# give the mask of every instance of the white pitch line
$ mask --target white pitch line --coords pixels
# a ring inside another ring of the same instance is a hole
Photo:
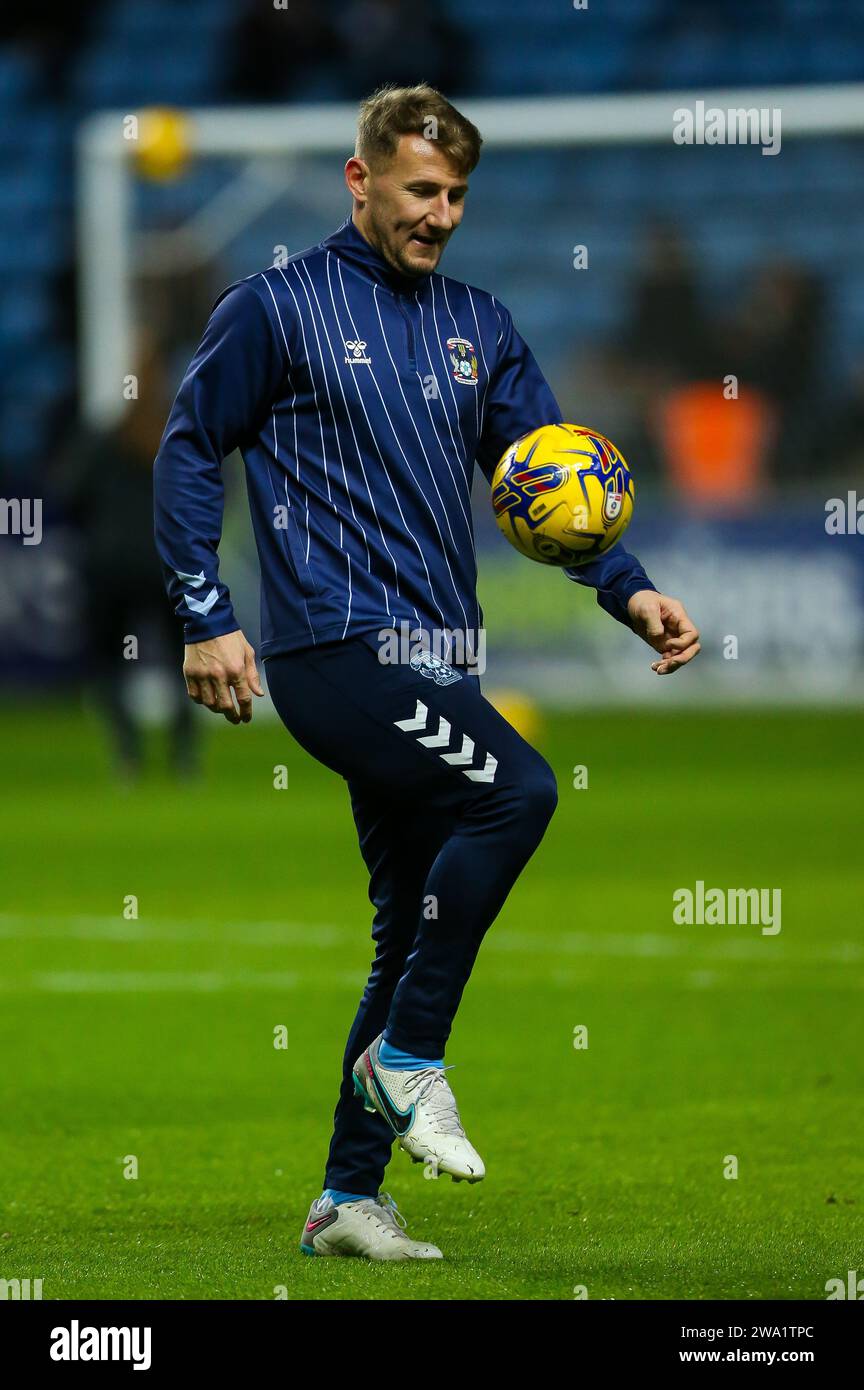
[[[216,993],[234,991],[264,990],[282,992],[315,985],[293,972],[257,972],[88,971],[56,971],[36,973],[15,978],[0,978],[0,993],[25,993],[100,994],[129,993],[145,995],[156,993]],[[358,990],[364,985],[363,972],[338,971],[328,975],[328,986],[336,985]]]
[[[258,989],[290,990],[300,985],[299,977],[295,973],[212,972],[107,971],[59,971],[35,974],[30,977],[29,987],[39,992],[76,993],[127,993],[178,992],[213,993],[229,990]]]
[[[702,958],[714,961],[776,962],[782,964],[855,964],[864,960],[864,946],[852,941],[819,943],[784,932],[777,936],[762,936],[760,926],[696,926],[689,937],[678,934],[599,932],[566,932],[559,934],[501,929],[493,925],[484,941],[483,952],[518,953],[558,957],[575,955],[655,959]],[[251,946],[330,946],[369,940],[362,925],[315,923],[293,921],[209,922],[204,920],[163,918],[129,920],[105,915],[35,916],[0,913],[0,938],[19,941],[47,939],[128,942],[196,942],[210,946],[228,942]],[[747,932],[748,936],[728,936],[730,931]]]
[[[583,932],[544,936],[532,933],[500,931],[496,936],[494,924],[483,948],[493,945],[498,951],[559,955],[601,955],[636,958],[692,958],[702,956],[712,960],[769,961],[773,950],[780,963],[853,963],[864,960],[864,947],[852,942],[819,944],[815,949],[806,949],[812,944],[785,936],[763,937],[759,926],[741,926],[733,929],[752,933],[750,938],[723,937],[730,927],[696,926],[692,937],[672,936],[665,937],[655,934],[593,933]]]
[[[333,945],[343,942],[349,935],[349,928],[328,924],[287,921],[231,922],[227,923],[165,918],[129,920],[105,915],[82,915],[34,917],[5,913],[0,915],[0,939],[42,939],[134,942],[138,941],[197,942],[208,944],[228,942],[261,946],[295,944]]]

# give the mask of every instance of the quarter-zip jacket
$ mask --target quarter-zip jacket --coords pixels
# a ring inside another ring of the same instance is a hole
[[[155,464],[155,537],[171,597],[190,643],[227,633],[239,627],[217,565],[223,513],[222,460],[237,447],[242,452],[261,573],[262,657],[402,624],[470,635],[483,624],[476,594],[477,570],[470,497],[475,460],[489,480],[502,453],[519,435],[563,418],[551,390],[506,309],[491,294],[438,274],[407,278],[396,273],[349,220],[320,244],[227,288],[219,298],[172,408]],[[623,623],[631,593],[653,587],[636,559],[617,545],[606,555],[566,574],[598,590],[598,602]]]

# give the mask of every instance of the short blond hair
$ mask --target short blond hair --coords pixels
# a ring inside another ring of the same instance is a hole
[[[396,153],[400,136],[404,134],[416,134],[435,141],[462,175],[468,175],[479,162],[482,139],[476,126],[458,111],[439,91],[425,83],[405,88],[389,84],[378,89],[362,102],[359,109],[355,155],[376,170],[386,164]]]

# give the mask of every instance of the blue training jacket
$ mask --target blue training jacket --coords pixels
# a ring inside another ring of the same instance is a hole
[[[420,278],[402,278],[367,242],[350,220],[318,245],[228,288],[218,300],[171,411],[155,464],[155,528],[168,589],[189,643],[224,634],[239,627],[217,565],[223,513],[222,460],[237,447],[245,460],[249,500],[261,571],[262,657],[406,623],[412,627],[470,634],[481,625],[470,495],[475,458],[488,480],[507,445],[539,425],[563,420],[558,405],[532,354],[515,329],[510,314],[492,295],[436,273]],[[625,624],[627,599],[637,590],[654,587],[637,561],[618,544],[605,555],[565,574],[597,590],[599,604]]]

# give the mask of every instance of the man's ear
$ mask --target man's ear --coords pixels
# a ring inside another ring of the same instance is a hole
[[[355,200],[364,204],[368,196],[368,184],[370,176],[370,170],[365,161],[353,155],[347,161],[345,167],[345,181],[350,193]]]

